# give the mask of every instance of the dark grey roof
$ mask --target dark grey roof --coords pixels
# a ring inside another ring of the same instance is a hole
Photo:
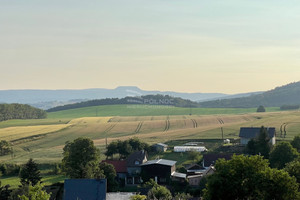
[[[232,158],[233,154],[229,153],[210,153],[208,154],[204,154],[203,157],[203,161],[204,167],[208,167],[215,164],[218,159],[222,159],[222,158],[226,160],[230,160]]]
[[[252,139],[253,138],[257,137],[259,135],[260,131],[261,128],[259,127],[241,127],[240,130],[239,137]],[[275,135],[275,128],[273,127],[265,127],[265,129],[266,129],[268,133],[270,138],[273,138]]]
[[[146,156],[147,159],[147,155],[146,151],[142,150],[140,151],[135,152],[130,155],[129,156],[127,159],[127,167],[130,167],[137,166],[136,161],[138,161],[140,166],[142,163],[143,165],[143,160],[144,160]]]
[[[157,160],[152,160],[145,162],[147,163],[142,164],[142,166],[149,165],[157,164],[171,166],[175,165],[177,161],[167,160],[163,159],[159,159]]]

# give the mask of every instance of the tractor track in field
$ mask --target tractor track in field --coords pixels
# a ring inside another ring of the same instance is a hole
[[[108,133],[110,131],[115,127],[117,123],[110,125],[104,132],[104,133]]]
[[[138,124],[136,129],[134,133],[139,133],[142,126],[144,122],[145,121],[140,121],[139,124]]]
[[[198,126],[198,124],[196,120],[195,119],[191,119],[191,120],[193,124],[193,128],[197,128]]]
[[[223,120],[221,118],[217,118],[217,120],[218,120],[220,124],[225,124]]]
[[[164,132],[167,132],[170,128],[170,122],[168,118],[166,121]]]

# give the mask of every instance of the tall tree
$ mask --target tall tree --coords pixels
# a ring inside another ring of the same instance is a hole
[[[282,142],[280,143],[275,145],[274,149],[271,151],[269,160],[270,162],[270,166],[274,168],[283,169],[287,163],[291,162],[295,159],[299,157],[299,154],[296,149],[292,147],[292,145],[288,142]]]
[[[287,164],[285,168],[283,169],[286,171],[291,175],[289,176],[294,176],[299,184],[300,182],[300,162],[299,160],[295,160]]]
[[[117,183],[115,179],[116,175],[116,172],[114,166],[110,164],[103,162],[102,161],[99,165],[99,169],[103,172],[104,175],[107,180],[107,188],[109,192],[114,191],[116,189],[117,185]]]
[[[32,184],[30,185],[35,185],[39,182],[41,181],[40,171],[36,162],[34,162],[32,158],[30,158],[27,163],[23,166],[21,170],[20,175],[19,175],[21,180],[20,181],[22,185],[28,184],[26,185]]]
[[[299,153],[300,151],[300,135],[296,135],[298,136],[295,136],[291,142],[291,145],[295,148],[296,148]]]
[[[257,155],[248,157],[241,155],[238,156],[234,155],[231,160],[227,161],[223,159],[218,160],[215,165],[216,171],[213,175],[208,176],[206,188],[204,191],[204,199],[209,200],[234,199],[296,199],[299,197],[298,186],[295,179],[282,170],[272,169],[268,166],[268,161]]]
[[[63,150],[63,161],[62,159],[63,171],[71,178],[93,178],[98,176],[101,175],[98,164],[99,162],[99,157],[100,151],[95,147],[93,142],[91,139],[87,138],[78,138],[71,142],[67,142]]]
[[[247,145],[246,147],[246,151],[248,154],[255,155],[259,155],[257,154],[264,156],[265,158],[269,158],[269,154],[271,149],[270,139],[266,128],[263,125],[260,129],[260,131],[259,135],[255,138],[250,140]]]

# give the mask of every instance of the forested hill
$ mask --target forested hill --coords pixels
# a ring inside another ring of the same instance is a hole
[[[3,121],[13,119],[37,119],[46,118],[47,114],[45,111],[25,104],[0,104],[0,121]]]
[[[200,106],[203,107],[226,108],[226,107],[235,108],[242,108],[257,107],[261,105],[269,107],[279,107],[285,105],[300,105],[300,82],[296,82],[294,83],[290,83],[290,84],[275,88],[275,89],[265,92],[261,94],[253,95],[248,97],[229,99],[210,101],[200,103]]]
[[[110,98],[95,100],[91,100],[78,103],[55,107],[47,110],[48,112],[52,112],[71,109],[87,107],[93,106],[106,105],[128,104],[145,105],[159,105],[166,106],[187,107],[198,107],[199,104],[190,100],[188,100],[176,97],[172,97],[168,95],[145,95],[147,96],[135,97],[127,97],[119,99],[120,98]]]

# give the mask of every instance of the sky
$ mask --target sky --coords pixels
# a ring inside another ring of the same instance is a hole
[[[91,0],[87,1],[77,0],[0,0],[0,90],[17,89],[59,89],[114,88],[120,86],[137,86],[145,90],[153,90],[187,92],[217,92],[230,94],[269,90],[293,82],[300,81],[300,1],[296,0],[204,0]]]

